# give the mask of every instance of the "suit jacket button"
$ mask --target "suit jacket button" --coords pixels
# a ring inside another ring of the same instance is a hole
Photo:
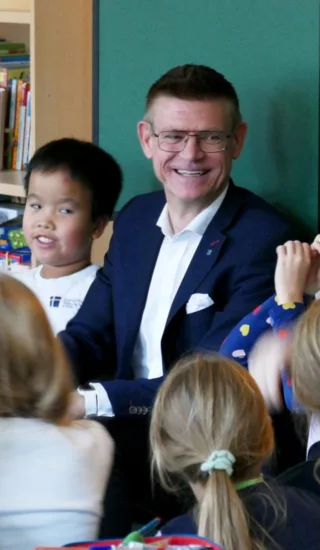
[[[137,414],[137,408],[133,406],[130,406],[129,410],[129,414],[133,414],[131,415]]]
[[[138,415],[140,415],[142,412],[142,408],[141,407],[137,407],[136,410]]]

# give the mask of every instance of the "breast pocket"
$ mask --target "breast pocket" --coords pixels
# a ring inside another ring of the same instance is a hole
[[[185,321],[186,325],[186,335],[189,342],[190,347],[194,347],[198,344],[205,334],[210,328],[213,321],[214,315],[216,311],[215,305],[213,304],[206,308],[186,315]]]

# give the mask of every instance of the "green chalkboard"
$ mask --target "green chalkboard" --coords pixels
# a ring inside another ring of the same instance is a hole
[[[317,225],[318,178],[318,128],[319,20],[319,0],[310,0],[306,3],[299,0],[142,0],[99,0],[99,143],[116,157],[123,167],[125,183],[119,207],[134,195],[158,188],[150,162],[145,159],[140,149],[136,132],[137,121],[143,116],[145,95],[152,82],[174,65],[192,62],[211,65],[233,82],[239,94],[243,116],[250,126],[244,153],[234,166],[233,175],[236,182],[258,193],[274,204],[301,220],[315,232]]]

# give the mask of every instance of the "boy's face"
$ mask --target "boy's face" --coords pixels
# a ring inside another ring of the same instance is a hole
[[[90,263],[92,239],[98,236],[95,225],[91,218],[91,212],[92,198],[89,190],[73,179],[65,171],[60,171],[49,173],[38,171],[31,173],[27,200],[23,223],[24,236],[37,261],[44,265],[43,275],[47,277],[62,276],[76,272]]]

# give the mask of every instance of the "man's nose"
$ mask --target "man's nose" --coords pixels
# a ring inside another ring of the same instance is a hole
[[[202,158],[205,154],[201,149],[199,139],[196,135],[190,135],[186,137],[186,142],[184,148],[181,152],[180,155],[184,158],[188,159],[189,160],[197,160]]]

